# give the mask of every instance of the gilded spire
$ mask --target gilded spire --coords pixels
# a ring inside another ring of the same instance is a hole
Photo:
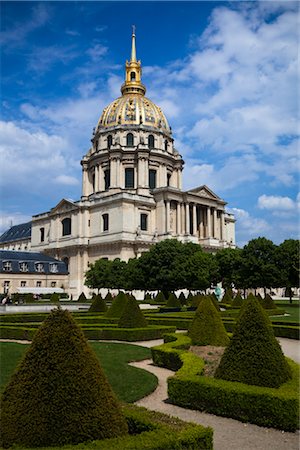
[[[135,35],[135,25],[133,25],[132,28],[132,40],[131,57],[131,62],[135,62],[137,61],[136,56],[136,52]]]
[[[125,81],[121,88],[122,95],[129,94],[134,94],[145,95],[146,89],[144,85],[142,84],[141,80],[142,70],[141,65],[141,61],[136,59],[136,42],[135,27],[133,24],[132,31],[131,60],[126,62],[125,70],[126,68]]]

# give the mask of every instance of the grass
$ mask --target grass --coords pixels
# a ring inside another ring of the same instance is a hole
[[[300,305],[295,302],[291,305],[287,302],[281,302],[275,301],[276,306],[279,308],[284,310],[286,314],[289,314],[286,316],[273,316],[269,318],[272,320],[279,320],[285,322],[300,322],[300,315],[299,317],[300,309]]]
[[[151,358],[151,351],[147,348],[129,344],[92,342],[91,346],[96,353],[111,385],[118,398],[122,401],[130,403],[134,402],[152,392],[157,387],[157,378],[152,374],[141,369],[129,366],[127,362],[134,361],[138,361]],[[0,342],[1,367],[0,376],[0,392],[2,392],[16,366],[22,357],[29,344],[21,344],[9,342]]]

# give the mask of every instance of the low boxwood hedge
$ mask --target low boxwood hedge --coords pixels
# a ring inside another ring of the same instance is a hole
[[[145,328],[112,328],[110,329],[106,328],[102,328],[101,339],[128,341],[130,342],[146,340],[158,339],[162,338],[165,333],[170,333],[175,332],[175,327],[161,326],[149,326]]]
[[[205,361],[195,355],[180,348],[180,343],[184,345],[183,339],[187,336],[178,335],[178,340],[151,349],[154,362],[158,365],[177,370],[176,374],[168,379],[168,392],[169,398],[174,404],[188,408],[196,409],[223,416],[234,418],[244,422],[254,423],[261,426],[272,427],[288,431],[295,431],[299,424],[299,404],[298,400],[299,378],[299,365],[288,359],[293,375],[292,379],[285,383],[277,389],[246,385],[242,383],[232,382],[202,376]],[[185,341],[187,347],[189,342]]]

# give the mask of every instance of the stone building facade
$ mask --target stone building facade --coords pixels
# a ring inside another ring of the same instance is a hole
[[[226,202],[204,185],[187,191],[182,191],[182,174],[184,162],[180,154],[175,147],[171,128],[162,110],[145,96],[146,89],[141,80],[142,71],[141,64],[136,58],[135,33],[132,37],[131,59],[125,63],[125,81],[121,87],[121,95],[104,109],[92,135],[92,145],[82,160],[82,195],[79,201],[73,202],[64,199],[56,206],[47,212],[32,217],[31,247],[33,251],[46,253],[65,262],[69,271],[69,293],[75,296],[84,290],[84,276],[89,264],[100,258],[120,258],[124,260],[139,256],[153,244],[167,238],[175,238],[183,242],[192,242],[200,244],[205,251],[213,252],[221,248],[235,246],[235,220],[233,215],[227,213],[225,209]]]

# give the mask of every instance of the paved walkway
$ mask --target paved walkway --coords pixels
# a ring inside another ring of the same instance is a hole
[[[145,360],[140,362],[130,363],[134,366],[147,370],[156,375],[159,381],[157,389],[150,395],[136,402],[137,405],[143,406],[151,410],[165,413],[179,418],[183,420],[198,423],[205,426],[211,426],[214,430],[214,450],[299,450],[299,432],[294,433],[284,432],[279,430],[261,427],[251,424],[243,423],[233,419],[221,417],[193,410],[185,409],[181,407],[173,405],[167,402],[167,377],[174,375],[174,372],[152,365],[152,360]],[[285,354],[300,363],[299,345],[299,341],[289,340],[291,339],[280,338],[279,340]],[[150,347],[154,345],[158,345],[161,341],[145,341],[138,344]]]

